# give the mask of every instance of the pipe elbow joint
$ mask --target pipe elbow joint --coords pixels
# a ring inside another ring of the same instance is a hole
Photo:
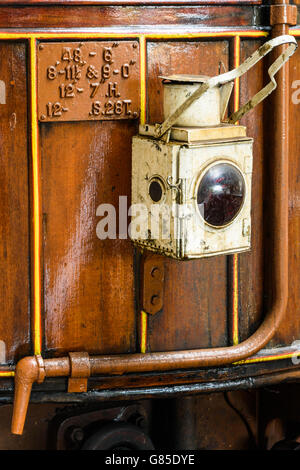
[[[39,370],[39,365],[37,361],[35,356],[30,356],[32,357],[25,357],[20,360],[17,364],[16,368],[15,377],[16,384],[17,386],[17,382],[26,382],[24,383],[30,382],[32,383],[38,380]]]
[[[21,435],[23,432],[24,425],[32,387],[34,382],[42,383],[45,377],[45,372],[43,360],[40,356],[24,357],[19,361],[16,367],[15,380],[15,389],[13,413],[11,430],[13,434]]]

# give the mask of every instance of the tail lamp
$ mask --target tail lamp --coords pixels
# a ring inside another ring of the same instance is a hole
[[[273,39],[262,46],[237,69],[215,77],[184,75],[161,76],[164,86],[164,123],[154,125],[148,124],[140,126],[139,134],[132,139],[132,219],[130,231],[135,246],[178,259],[198,258],[247,251],[251,246],[251,188],[253,157],[253,139],[247,135],[246,127],[237,123],[243,115],[259,103],[277,87],[273,76],[296,50],[296,41],[292,36],[286,35]],[[288,43],[288,47],[275,61],[268,70],[271,81],[240,109],[228,118],[225,118],[228,102],[232,91],[234,80],[245,73],[275,46]]]

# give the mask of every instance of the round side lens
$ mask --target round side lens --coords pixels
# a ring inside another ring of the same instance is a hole
[[[163,194],[163,190],[162,185],[156,180],[154,180],[150,183],[149,188],[149,194],[151,198],[154,202],[159,202],[162,198]]]
[[[234,166],[228,163],[220,163],[210,167],[201,180],[197,194],[197,203],[201,215],[207,223],[213,226],[220,227],[224,226],[233,221],[242,206],[245,194],[245,185],[243,177],[240,171]]]

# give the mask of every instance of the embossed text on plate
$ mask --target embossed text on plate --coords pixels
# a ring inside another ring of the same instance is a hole
[[[42,43],[38,44],[38,119],[43,122],[51,121],[109,120],[116,119],[136,119],[139,115],[139,46],[138,41],[85,41],[79,42]]]

